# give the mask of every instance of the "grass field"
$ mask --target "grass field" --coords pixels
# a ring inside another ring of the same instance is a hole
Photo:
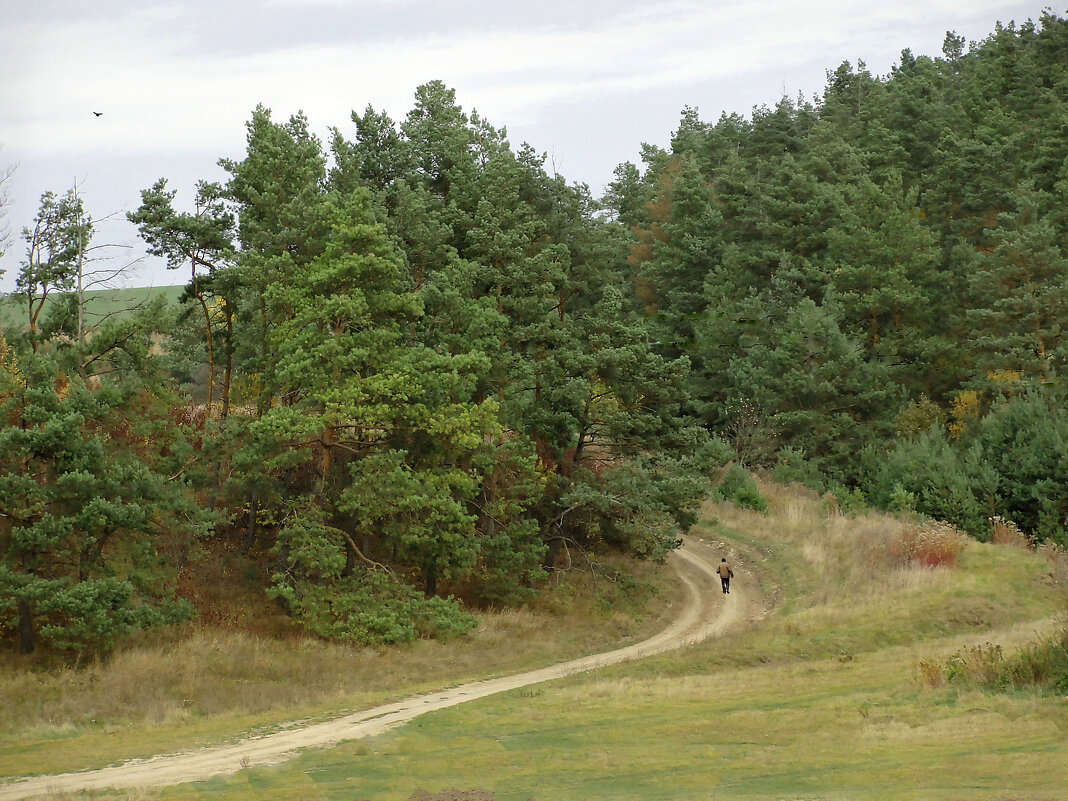
[[[767,516],[712,504],[692,536],[726,544],[749,571],[775,609],[767,619],[726,641],[712,641],[678,652],[521,690],[429,714],[386,735],[304,755],[277,767],[248,770],[214,780],[157,790],[78,796],[89,798],[174,799],[332,799],[408,800],[424,789],[433,797],[459,799],[479,788],[500,801],[592,801],[596,799],[867,799],[1060,801],[1068,797],[1068,698],[1026,689],[995,693],[963,686],[932,686],[922,678],[921,663],[948,659],[967,646],[992,642],[1009,652],[1054,629],[1065,608],[1065,590],[1041,555],[1018,549],[969,542],[954,568],[914,568],[895,563],[889,546],[902,531],[902,522],[881,516],[845,517],[816,498],[764,484],[771,508]],[[97,741],[91,731],[77,729],[66,745]],[[15,743],[7,740],[7,769]]]
[[[634,615],[605,607],[597,598],[609,599],[618,587],[603,580],[592,585],[578,573],[567,576],[531,608],[482,614],[478,632],[450,642],[418,641],[406,646],[381,649],[348,647],[285,633],[279,622],[268,617],[278,609],[261,599],[258,606],[245,597],[229,599],[244,605],[251,620],[226,619],[146,636],[123,645],[109,660],[81,667],[61,668],[38,665],[29,670],[11,653],[0,658],[0,777],[90,769],[125,759],[230,741],[250,733],[265,732],[293,719],[312,720],[369,707],[413,693],[555,663],[643,638],[664,627],[670,604],[677,600],[673,586]],[[223,548],[209,559],[207,579],[249,567]],[[671,568],[637,564],[639,581],[648,587]]]
[[[155,287],[103,289],[86,292],[86,319],[90,325],[110,315],[121,315],[143,303],[149,298],[162,294],[167,297],[169,302],[175,303],[183,290],[183,286],[162,286]],[[21,303],[21,298],[12,295],[0,296],[0,327],[26,327],[26,312]],[[48,314],[48,308],[55,301],[50,297],[46,302],[45,308],[42,313],[42,318]]]

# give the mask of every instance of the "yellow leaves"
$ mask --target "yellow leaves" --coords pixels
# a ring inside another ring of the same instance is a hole
[[[994,383],[1003,384],[1011,384],[1019,382],[1023,376],[1023,371],[1017,370],[1002,369],[1000,370],[992,370],[987,373],[987,378]]]
[[[25,378],[19,369],[15,356],[3,335],[0,333],[0,371],[4,376],[12,381],[15,386],[22,388],[26,386]]]
[[[221,297],[215,297],[206,302],[209,318],[213,324],[220,324],[226,321],[226,303]]]
[[[955,439],[961,439],[967,427],[979,417],[981,410],[981,400],[980,393],[975,390],[962,390],[951,400],[950,409],[953,420],[949,425],[950,434]]]
[[[982,412],[983,398],[982,394],[976,390],[962,390],[950,401],[950,412],[953,420],[948,426],[951,436],[955,439],[961,439],[968,427],[980,417]],[[986,377],[991,383],[1001,385],[1007,388],[1022,381],[1024,374],[1021,370],[1001,369],[987,371]]]
[[[60,401],[65,400],[70,394],[70,379],[67,375],[61,374],[55,378],[55,389],[57,396]]]

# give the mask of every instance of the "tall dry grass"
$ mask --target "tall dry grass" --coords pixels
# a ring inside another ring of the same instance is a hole
[[[909,520],[873,511],[857,517],[844,514],[832,498],[822,497],[798,487],[760,481],[758,487],[770,506],[767,514],[760,514],[729,504],[709,504],[705,510],[706,516],[715,516],[726,529],[744,532],[755,541],[784,543],[801,558],[793,567],[793,573],[806,605],[825,604],[835,597],[842,596],[874,598],[922,588],[940,580],[933,567],[951,567],[967,543],[967,538],[951,526],[930,521]]]
[[[1050,577],[1057,585],[1068,585],[1068,550],[1063,546],[1048,539],[1043,543],[1039,544],[1036,537],[1024,533],[1013,521],[997,516],[990,518],[991,528],[991,539],[994,544],[1020,549],[1034,551],[1045,557],[1050,567]]]
[[[82,727],[126,730],[139,727],[168,727],[215,718],[283,717],[359,707],[398,692],[407,692],[559,661],[641,637],[660,627],[674,597],[672,588],[659,597],[649,596],[644,615],[623,613],[618,606],[604,606],[603,597],[619,590],[608,580],[574,573],[553,584],[531,608],[484,612],[476,632],[443,642],[423,640],[393,648],[353,647],[296,635],[274,636],[232,624],[192,624],[125,643],[107,658],[78,667],[31,668],[12,654],[0,655],[0,732],[10,735],[67,736]],[[640,563],[626,565],[636,582],[645,586],[671,575],[667,567]]]
[[[1003,546],[1030,550],[1034,549],[1036,541],[1034,537],[1026,534],[1012,521],[999,516],[994,516],[989,519],[991,526],[991,541],[995,544]]]
[[[1050,566],[1050,574],[1053,581],[1062,586],[1068,586],[1068,550],[1062,545],[1055,543],[1051,540],[1047,541],[1035,549],[1046,558]]]

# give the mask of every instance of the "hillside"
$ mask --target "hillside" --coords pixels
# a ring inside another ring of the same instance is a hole
[[[245,616],[265,608],[313,638],[380,646],[461,635],[479,624],[471,611],[530,603],[561,573],[610,557],[660,560],[690,531],[713,479],[720,498],[756,503],[750,473],[801,484],[850,510],[868,507],[946,521],[978,541],[990,540],[992,521],[1050,548],[1068,546],[1068,339],[1068,226],[1062,209],[1068,150],[1063,132],[1068,20],[1050,12],[971,43],[949,34],[939,57],[902,52],[887,76],[847,62],[828,72],[825,93],[707,122],[687,106],[668,148],[642,147],[642,166],[621,164],[605,198],[563,178],[547,159],[460,103],[456,91],[437,79],[415,88],[412,106],[401,121],[369,106],[325,142],[301,112],[281,121],[261,104],[247,121],[244,153],[219,161],[226,180],[178,187],[157,179],[128,217],[150,251],[190,274],[190,296],[180,315],[146,312],[96,327],[107,308],[91,309],[87,327],[62,314],[55,324],[6,329],[0,360],[0,649],[81,661],[149,628],[211,615],[212,583],[197,582],[190,567],[229,545],[254,559]],[[32,230],[44,237],[18,278],[39,293],[69,285],[92,236],[82,196],[45,194]],[[92,298],[124,307],[131,293]]]
[[[308,753],[276,767],[251,769],[193,785],[92,796],[135,798],[365,799],[405,801],[422,788],[432,794],[477,788],[498,801],[583,799],[732,799],[1056,799],[1068,780],[1068,710],[1061,695],[1031,687],[991,689],[969,680],[967,667],[983,668],[974,648],[1001,649],[1006,666],[1020,649],[1054,632],[1065,609],[1068,565],[1020,548],[970,542],[941,568],[903,563],[898,544],[910,538],[903,522],[872,513],[846,517],[829,501],[770,484],[760,485],[770,507],[766,515],[725,504],[708,504],[692,537],[732,556],[743,580],[774,605],[766,619],[723,639],[434,712],[383,735]],[[20,753],[42,771],[99,765],[117,757],[109,742],[159,742],[160,724],[124,723],[120,706],[97,708],[98,720],[63,723],[60,702],[42,685],[36,701],[50,729],[36,725],[5,741],[0,759],[8,776]],[[166,724],[169,742],[229,740],[219,722],[208,740],[195,714]],[[437,662],[450,665],[488,630],[434,648]],[[411,673],[394,675],[387,693],[394,697],[433,687]],[[540,628],[538,649],[550,651],[566,627]],[[114,680],[104,667],[75,696]],[[169,673],[189,670],[176,659],[153,684],[170,685]],[[306,705],[288,715],[278,709],[269,716],[276,721],[309,716]],[[207,660],[209,674],[227,664],[214,655]],[[382,655],[352,653],[353,665]],[[189,684],[193,710],[203,703]],[[262,662],[255,674],[271,673]]]
[[[135,287],[92,290],[85,293],[86,304],[85,313],[89,325],[98,325],[103,319],[121,319],[135,309],[142,306],[151,298],[162,294],[171,303],[176,303],[183,290],[182,286],[163,286],[159,287]],[[13,295],[0,296],[0,328],[11,327],[25,327],[25,312],[20,305],[20,299]],[[58,299],[54,296],[46,300],[42,315],[47,316],[49,309]]]
[[[91,293],[84,321],[58,302],[94,245],[84,194],[43,194],[18,282],[54,304],[28,326],[13,298],[0,306],[0,504],[0,777],[86,770],[203,747],[211,759],[251,737],[279,736],[325,747],[271,766],[248,754],[196,785],[133,790],[134,796],[411,799],[471,791],[498,799],[957,799],[1062,799],[1066,768],[1068,473],[1068,135],[1068,20],[1048,11],[1037,21],[997,26],[983,42],[946,35],[941,55],[902,54],[886,76],[847,62],[828,70],[825,91],[709,121],[687,105],[668,147],[642,146],[640,164],[621,164],[602,198],[470,108],[440,79],[420,85],[401,120],[368,105],[323,140],[302,111],[281,120],[258,104],[244,129],[244,151],[218,161],[223,179],[176,187],[160,177],[127,215],[149,251],[192,278],[179,314],[146,301],[178,298],[181,287]],[[697,551],[729,553],[741,578],[737,598],[767,601],[768,617],[718,640],[572,675],[573,662],[659,636],[695,608],[673,569]],[[456,700],[466,683],[552,669],[555,677],[407,719],[404,726],[351,741],[336,732],[414,697]]]

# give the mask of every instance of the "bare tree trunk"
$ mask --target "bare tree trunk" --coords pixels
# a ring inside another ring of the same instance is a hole
[[[225,420],[228,416],[229,411],[233,358],[233,312],[229,303],[224,300],[226,319],[226,336],[225,365],[222,391],[223,395],[220,419]]]
[[[435,559],[429,559],[426,565],[425,572],[425,596],[429,598],[437,595],[437,564]]]
[[[202,308],[205,321],[205,345],[207,350],[208,370],[206,404],[206,411],[204,425],[207,426],[207,420],[212,416],[213,408],[213,399],[215,375],[214,345],[209,308],[201,292],[198,284],[194,275],[193,281],[194,295]]]
[[[28,601],[20,598],[17,602],[19,636],[20,644],[19,652],[22,654],[29,654],[33,652],[35,646],[32,614],[32,610]]]
[[[542,567],[545,572],[550,572],[554,569],[556,558],[561,546],[561,538],[554,538],[549,543],[543,560]]]
[[[254,491],[249,493],[248,500],[249,511],[247,521],[247,528],[244,551],[246,554],[251,550],[255,543],[258,532],[258,494]]]

